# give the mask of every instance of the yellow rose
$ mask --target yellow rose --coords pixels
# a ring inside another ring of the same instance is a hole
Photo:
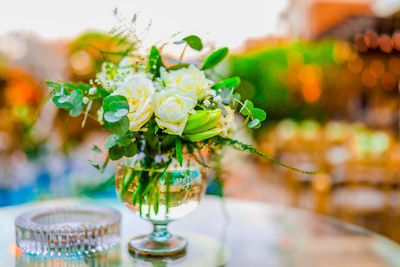
[[[155,89],[152,81],[148,79],[146,75],[141,73],[135,73],[126,79],[111,95],[119,95],[124,96],[127,100],[129,104],[129,111],[128,116],[130,123],[129,130],[134,131],[139,131],[142,126],[150,119],[153,113],[153,97],[155,93]]]
[[[204,72],[198,69],[194,65],[190,65],[189,67],[167,72],[162,70],[161,77],[165,84],[165,87],[169,89],[175,89],[184,93],[189,92],[195,95],[199,99],[203,98],[207,93],[213,81],[208,80],[205,76]]]
[[[155,109],[156,121],[160,128],[165,129],[168,134],[177,135],[181,135],[188,119],[189,112],[193,110],[197,102],[196,100],[196,96],[190,93],[184,93],[180,91],[175,89],[165,90],[155,94]]]

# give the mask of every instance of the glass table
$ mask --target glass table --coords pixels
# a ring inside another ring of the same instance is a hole
[[[151,231],[150,224],[135,216],[116,199],[66,199],[37,202],[25,205],[0,208],[0,266],[189,266],[193,267],[198,266],[400,266],[400,246],[393,242],[379,235],[334,219],[317,215],[306,211],[273,204],[206,197],[195,211],[170,225],[170,230],[185,237],[190,241],[186,254],[173,258],[140,258],[130,255],[127,248],[127,241],[133,236]],[[42,259],[24,254],[15,246],[14,227],[14,220],[22,212],[38,207],[52,207],[58,205],[68,205],[77,203],[92,204],[100,204],[115,208],[122,213],[122,240],[120,245],[104,254],[96,257]]]

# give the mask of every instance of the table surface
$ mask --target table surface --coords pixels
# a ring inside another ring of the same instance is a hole
[[[192,266],[275,266],[400,266],[400,246],[386,238],[363,229],[330,218],[317,215],[306,211],[274,204],[205,197],[198,208],[190,214],[170,225],[171,232],[178,233],[190,240],[186,254],[174,259],[156,259],[136,258],[128,253],[127,242],[130,238],[141,233],[151,232],[151,225],[133,214],[116,199],[65,199],[39,202],[0,209],[0,266]],[[77,259],[41,259],[23,254],[15,247],[14,226],[15,217],[23,212],[38,207],[61,206],[78,203],[83,204],[99,204],[115,208],[122,213],[122,238],[121,245],[98,257]],[[49,265],[43,265],[42,261],[51,261]]]

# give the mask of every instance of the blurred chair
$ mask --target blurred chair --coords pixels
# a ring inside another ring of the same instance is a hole
[[[392,171],[385,166],[384,162],[380,162],[363,160],[363,161],[350,162],[346,165],[345,178],[344,184],[332,192],[332,205],[333,213],[345,220],[350,222],[354,222],[358,219],[365,219],[374,216],[379,219],[378,223],[379,230],[383,231],[388,228],[387,225],[388,219],[391,215],[391,209],[393,201],[393,186],[394,176]]]

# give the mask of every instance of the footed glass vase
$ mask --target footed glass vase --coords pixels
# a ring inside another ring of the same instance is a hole
[[[178,219],[186,215],[192,211],[198,206],[204,187],[204,176],[199,165],[185,163],[181,168],[176,162],[169,163],[165,168],[153,168],[149,169],[145,168],[135,158],[133,159],[124,161],[118,164],[115,179],[117,192],[122,202],[131,210],[144,219],[150,221],[153,225],[153,232],[147,235],[138,236],[133,238],[129,241],[128,247],[131,252],[139,255],[160,256],[169,256],[178,254],[184,252],[187,246],[187,240],[182,237],[172,234],[167,230],[168,223]]]

